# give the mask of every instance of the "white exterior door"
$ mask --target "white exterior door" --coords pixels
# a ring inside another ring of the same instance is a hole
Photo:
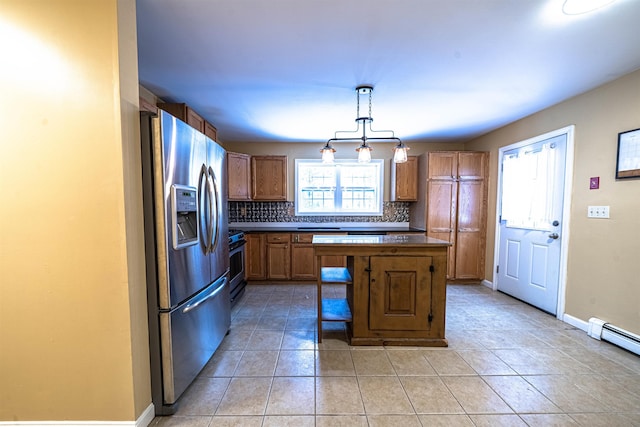
[[[565,174],[567,151],[567,132],[551,136],[547,135],[507,147],[500,152],[501,180],[499,199],[499,248],[497,272],[497,289],[550,313],[557,315],[563,241],[564,217]]]

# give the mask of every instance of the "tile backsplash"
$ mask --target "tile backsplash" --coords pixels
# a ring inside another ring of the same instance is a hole
[[[241,222],[296,222],[319,223],[350,222],[409,222],[409,206],[408,202],[383,202],[383,216],[295,216],[295,211],[294,202],[287,201],[285,202],[229,202],[229,217],[228,221],[232,223]]]

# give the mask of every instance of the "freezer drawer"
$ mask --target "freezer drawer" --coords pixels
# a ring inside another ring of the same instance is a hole
[[[205,289],[170,312],[160,313],[163,395],[163,405],[173,405],[184,391],[192,382],[217,349],[230,327],[230,296],[228,280],[226,274]]]

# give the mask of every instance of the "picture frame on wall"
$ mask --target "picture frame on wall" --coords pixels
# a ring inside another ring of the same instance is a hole
[[[616,179],[640,178],[640,128],[623,132],[618,134],[617,160],[616,167]]]

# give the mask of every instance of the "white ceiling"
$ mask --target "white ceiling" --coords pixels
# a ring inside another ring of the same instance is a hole
[[[168,102],[185,102],[218,128],[219,139],[225,142],[308,141],[323,142],[333,137],[336,130],[355,130],[356,106],[355,86],[366,84],[374,86],[372,107],[373,129],[392,129],[404,142],[466,140],[482,134],[598,86],[640,68],[640,0],[620,0],[589,14],[571,16],[562,14],[562,0],[137,0],[139,75],[141,84]]]

